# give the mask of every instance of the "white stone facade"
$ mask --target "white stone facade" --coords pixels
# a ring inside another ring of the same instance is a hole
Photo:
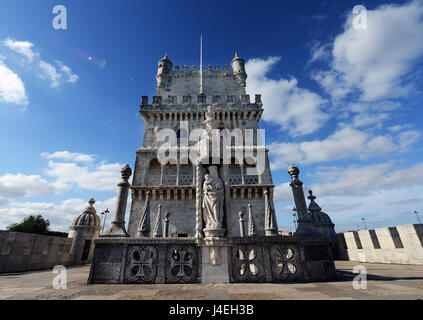
[[[169,212],[168,234],[163,236],[185,237],[202,236],[198,234],[198,216],[202,211],[197,195],[201,191],[202,179],[209,164],[204,164],[199,168],[191,162],[182,152],[183,146],[178,149],[178,163],[169,163],[161,165],[156,154],[163,142],[158,141],[158,133],[165,128],[177,131],[178,143],[194,129],[206,129],[207,107],[213,111],[213,122],[217,129],[239,130],[252,129],[259,130],[259,121],[263,111],[260,95],[256,95],[255,100],[251,101],[245,90],[245,80],[247,76],[244,66],[244,60],[236,55],[231,64],[232,68],[216,66],[213,71],[211,66],[203,67],[202,76],[199,69],[194,66],[174,67],[167,56],[159,61],[157,95],[149,104],[148,97],[143,97],[140,112],[145,125],[145,129],[142,147],[137,152],[133,179],[131,188],[132,200],[128,231],[130,236],[136,236],[145,203],[147,192],[151,192],[149,216],[152,230],[160,204],[162,214]],[[248,207],[251,203],[257,235],[274,235],[277,231],[275,212],[273,202],[273,192],[274,188],[269,165],[267,150],[263,146],[264,154],[264,172],[258,175],[247,175],[247,166],[254,167],[251,162],[244,159],[244,163],[236,163],[234,157],[230,164],[216,163],[222,180],[226,169],[229,173],[225,190],[225,209],[223,225],[226,231],[225,235],[231,237],[240,237],[239,212],[243,211],[248,225]],[[269,197],[267,234],[266,225],[265,189]],[[200,95],[200,83],[202,77],[203,91]],[[192,146],[195,142],[190,141],[185,148]],[[257,136],[252,144],[257,146]],[[185,123],[188,133],[184,128]]]

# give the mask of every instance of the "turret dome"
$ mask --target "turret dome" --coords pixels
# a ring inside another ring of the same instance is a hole
[[[86,207],[81,214],[76,217],[73,221],[71,227],[80,226],[100,227],[101,223],[100,218],[96,213],[96,209],[93,206],[95,202],[94,198],[91,198],[88,203],[90,205]]]

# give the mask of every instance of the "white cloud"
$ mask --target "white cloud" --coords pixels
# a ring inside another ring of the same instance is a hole
[[[410,124],[397,124],[399,125],[394,125],[387,128],[389,131],[394,132],[398,132],[402,130],[411,128],[413,126]]]
[[[264,108],[263,119],[270,122],[280,125],[283,130],[287,130],[291,136],[311,134],[323,126],[328,118],[328,115],[322,111],[326,101],[316,94],[308,90],[298,86],[298,82],[295,78],[285,79],[281,78],[276,80],[268,78],[267,75],[280,59],[280,57],[270,57],[267,59],[251,59],[246,62],[246,70],[248,74],[247,85],[247,92],[251,95],[258,93],[262,93]]]
[[[93,162],[94,160],[94,155],[75,152],[63,151],[57,151],[51,154],[46,152],[41,153],[41,156],[47,159],[56,159],[75,162]]]
[[[58,204],[47,202],[11,202],[8,208],[0,208],[0,229],[5,229],[8,225],[22,221],[22,219],[30,215],[36,215],[41,214],[45,219],[49,219],[51,223],[50,230],[68,232],[68,228],[76,216],[82,212],[84,208],[88,206],[88,199],[75,199],[69,199],[62,201]],[[106,228],[112,220],[116,198],[111,198],[104,201],[97,201],[94,205],[98,215],[107,208],[108,208],[110,212],[107,218]]]
[[[39,63],[40,73],[40,77],[46,79],[51,82],[50,83],[51,87],[56,87],[60,85],[61,81],[62,75],[58,73],[55,67],[51,64],[44,61],[40,61]]]
[[[5,65],[4,61],[4,57],[0,56],[0,103],[8,103],[26,106],[29,102],[24,84],[19,75],[14,72]]]
[[[328,59],[330,56],[330,44],[321,44],[317,42],[317,43],[312,46],[311,51],[311,55],[312,55],[309,61],[308,60],[308,64],[310,64],[316,61]]]
[[[366,127],[372,125],[379,124],[380,126],[382,121],[389,119],[389,114],[385,113],[373,114],[363,113],[362,113],[355,115],[352,122],[353,126],[358,128],[362,127]]]
[[[351,12],[344,26],[344,31],[336,37],[333,43],[331,66],[330,70],[317,72],[312,76],[336,99],[344,98],[348,94],[358,90],[362,101],[373,101],[406,95],[409,91],[411,84],[407,76],[414,71],[413,66],[423,55],[423,6],[421,1],[412,1],[401,6],[395,5],[384,5],[372,10],[367,10],[367,30],[355,30],[352,25],[353,16]]]
[[[423,162],[408,168],[402,168],[391,161],[386,163],[364,166],[358,166],[352,165],[347,168],[335,167],[328,167],[320,168],[313,174],[320,182],[312,186],[313,191],[322,196],[350,195],[367,195],[374,191],[387,190],[397,188],[402,188],[417,185],[423,185]]]
[[[406,150],[411,146],[417,142],[421,135],[421,134],[419,131],[415,130],[410,130],[402,132],[399,135],[399,145],[401,149]]]
[[[42,59],[39,63],[39,69],[40,71],[39,76],[44,79],[47,79],[50,83],[51,87],[57,87],[64,82],[75,83],[80,77],[74,74],[70,68],[59,61],[56,61],[57,69],[53,64],[45,62]]]
[[[71,68],[65,65],[60,61],[56,60],[56,64],[58,65],[60,70],[63,74],[64,75],[67,82],[74,83],[79,79],[79,76],[73,73]]]
[[[33,43],[32,43],[28,41],[17,41],[13,39],[9,38],[7,38],[7,39],[3,41],[3,45],[12,50],[24,56],[29,62],[33,62],[34,58],[38,55],[38,53],[33,51]]]
[[[120,179],[120,171],[123,165],[116,163],[111,164],[105,163],[89,166],[78,165],[77,163],[69,163],[49,161],[48,167],[45,171],[45,174],[55,179],[55,184],[62,187],[74,185],[74,184],[83,189],[101,191],[111,190],[112,191],[116,190],[116,186]]]
[[[34,44],[28,41],[19,41],[9,38],[3,41],[3,45],[12,50],[24,56],[31,67],[31,71],[41,78],[47,80],[52,88],[59,87],[63,82],[73,83],[78,82],[79,76],[74,73],[71,68],[59,60],[55,60],[54,63],[49,62],[42,59],[39,51],[35,48]]]
[[[285,143],[277,142],[269,145],[270,154],[273,158],[272,165],[273,170],[287,167],[291,163],[298,163],[302,164],[319,163],[338,160],[355,158],[366,159],[387,154],[394,151],[399,152],[405,152],[411,144],[417,140],[417,134],[405,134],[398,137],[393,137],[389,135],[378,135],[374,136],[367,132],[358,130],[348,126],[344,126],[323,140],[306,141],[298,143]]]
[[[61,159],[69,162],[57,162],[50,160],[48,164],[48,168],[44,170],[46,177],[38,175],[26,175],[21,173],[13,174],[7,173],[0,177],[0,206],[8,205],[13,199],[44,195],[48,195],[59,194],[66,190],[71,190],[75,186],[82,189],[96,191],[115,191],[120,180],[120,171],[123,165],[117,163],[111,164],[104,162],[93,164],[94,156],[77,152],[73,153],[65,151],[50,153],[42,153],[42,156],[48,159]]]
[[[16,174],[6,174],[0,177],[0,194],[3,199],[10,199],[17,198],[26,197],[50,193],[57,193],[63,190],[62,189],[49,182],[40,176],[38,175],[26,175],[20,173]]]

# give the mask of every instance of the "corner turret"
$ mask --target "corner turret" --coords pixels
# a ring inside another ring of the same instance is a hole
[[[245,70],[245,60],[238,56],[238,52],[236,52],[235,56],[231,63],[231,64],[234,74],[235,77],[240,84],[241,86],[245,87],[246,85],[247,74]]]
[[[159,88],[164,86],[169,80],[169,74],[172,70],[173,64],[169,59],[167,54],[166,53],[165,57],[160,60],[158,64],[158,72],[156,77],[157,81],[157,87]]]

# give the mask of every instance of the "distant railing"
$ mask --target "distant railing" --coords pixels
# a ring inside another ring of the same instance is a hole
[[[259,180],[257,175],[244,175],[244,184],[247,185],[254,185],[259,184]],[[230,184],[233,185],[242,185],[242,176],[240,175],[231,175],[230,178]]]
[[[150,186],[159,186],[161,185],[172,186],[176,185],[185,186],[193,185],[194,180],[192,175],[179,175],[179,182],[177,185],[177,180],[178,176],[176,175],[168,175],[164,174],[162,178],[162,183],[160,183],[161,177],[160,175],[149,175],[147,178],[147,185]]]
[[[162,185],[171,186],[177,185],[184,186],[190,186],[194,184],[194,179],[192,175],[180,175],[178,184],[177,182],[177,175],[168,175],[164,174],[162,178],[162,184],[160,181],[161,175],[149,175],[147,178],[147,186],[158,186]],[[244,183],[242,183],[242,175],[230,175],[230,185],[255,185],[259,184],[259,177],[256,175],[244,175]]]

